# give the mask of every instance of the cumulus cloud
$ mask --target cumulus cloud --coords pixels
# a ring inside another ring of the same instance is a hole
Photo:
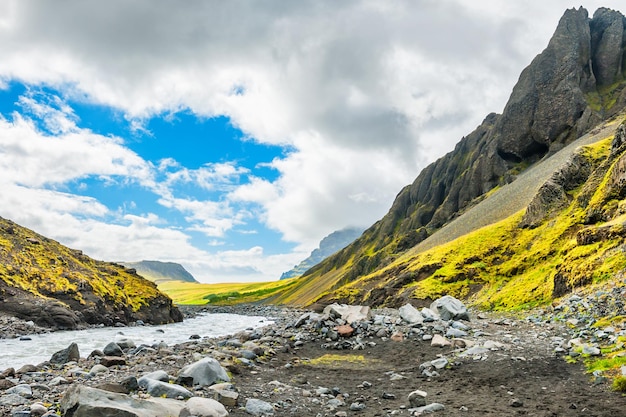
[[[28,85],[49,85],[64,93],[65,98],[109,106],[121,112],[137,132],[145,131],[146,120],[184,110],[200,117],[227,116],[246,136],[246,140],[283,146],[289,151],[269,165],[280,174],[276,180],[252,177],[251,172],[230,162],[190,170],[167,159],[155,167],[125,147],[121,138],[101,136],[77,128],[77,118],[62,100],[26,94],[21,101],[24,114],[0,120],[0,168],[7,184],[31,192],[36,188],[49,198],[58,199],[60,205],[79,206],[104,219],[87,227],[77,217],[73,237],[77,243],[88,245],[81,230],[91,230],[103,239],[161,236],[168,244],[196,253],[184,231],[167,229],[148,214],[142,229],[140,219],[117,218],[96,200],[62,193],[64,184],[91,175],[114,181],[132,181],[156,194],[164,207],[184,213],[192,229],[218,239],[239,226],[242,232],[253,215],[291,241],[313,248],[322,236],[348,225],[369,226],[386,212],[400,188],[412,181],[426,164],[448,151],[490,112],[501,110],[520,72],[545,46],[565,8],[572,7],[567,0],[517,2],[456,0],[452,1],[279,1],[251,2],[243,0],[222,1],[80,0],[59,2],[10,0],[0,3],[0,44],[4,45],[0,67],[0,89],[14,79]],[[263,275],[263,268],[245,262],[248,258],[265,265],[276,264],[281,258],[254,251],[225,257]],[[223,198],[192,199],[171,190],[183,182],[211,192],[225,193]],[[615,0],[582,2],[592,13],[598,6],[624,7]],[[137,245],[136,250],[153,258],[165,255],[162,248]],[[59,207],[54,217],[41,210],[30,213],[59,221],[66,213]],[[201,252],[187,261],[200,265]],[[45,122],[35,126],[28,113]],[[112,249],[105,255],[118,258]]]

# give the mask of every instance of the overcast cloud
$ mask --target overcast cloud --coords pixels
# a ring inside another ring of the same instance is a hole
[[[235,278],[274,278],[309,252],[326,234],[349,225],[368,226],[383,216],[402,187],[411,182],[425,165],[449,151],[491,111],[501,111],[522,69],[545,47],[565,9],[581,4],[568,1],[439,1],[247,1],[83,0],[53,1],[7,0],[0,2],[0,87],[16,80],[27,85],[48,84],[74,100],[114,107],[141,130],[149,118],[186,109],[200,117],[226,116],[253,141],[284,146],[289,151],[271,164],[279,173],[278,179],[253,178],[238,187],[236,179],[249,173],[230,162],[191,171],[167,162],[155,167],[124,146],[124,138],[97,135],[77,127],[75,115],[59,101],[43,105],[40,98],[25,96],[22,105],[29,114],[46,115],[46,126],[40,127],[18,114],[14,121],[0,120],[1,214],[103,259],[115,260],[132,251],[142,258],[184,261],[196,275],[208,270]],[[185,233],[162,224],[157,215],[126,217],[95,200],[66,192],[64,184],[93,174],[117,182],[135,182],[158,194],[162,205],[184,212],[204,234],[217,238],[254,217],[299,247],[292,253],[266,257],[261,246],[209,254],[192,246]],[[226,193],[221,201],[198,201],[175,196],[171,184],[187,182]],[[582,1],[591,14],[600,6],[621,7],[618,1]],[[234,204],[250,204],[246,210],[234,208]]]

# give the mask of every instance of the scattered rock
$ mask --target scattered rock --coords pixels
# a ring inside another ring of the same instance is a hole
[[[80,359],[80,355],[77,343],[71,343],[67,348],[60,351],[54,353],[49,361],[54,364],[64,364],[73,361],[77,361]]]

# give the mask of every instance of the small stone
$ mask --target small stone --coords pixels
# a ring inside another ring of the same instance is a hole
[[[365,409],[366,407],[366,405],[364,403],[360,402],[355,402],[350,405],[350,411],[361,411]]]
[[[109,342],[102,351],[105,356],[113,356],[120,357],[124,355],[122,348],[116,343],[114,342]]]
[[[451,342],[444,337],[438,334],[435,334],[432,339],[431,342],[431,346],[436,347],[442,347],[451,346]]]
[[[396,396],[394,394],[385,392],[382,394],[382,398],[385,399],[392,400],[396,398]]]
[[[274,410],[273,406],[269,403],[259,399],[253,398],[249,398],[246,402],[245,408],[246,412],[255,416],[270,415],[274,415]]]
[[[518,398],[514,398],[509,401],[509,404],[511,407],[518,408],[523,406],[523,402],[519,399]]]
[[[126,364],[126,360],[122,357],[110,356],[107,356],[100,358],[100,364],[108,368],[112,366],[124,365]]]
[[[402,332],[394,332],[390,338],[390,339],[395,342],[401,342],[404,340],[404,336]]]
[[[340,325],[342,326],[337,326],[336,329],[337,332],[340,337],[350,337],[354,333],[354,329],[352,326],[348,325]]]
[[[427,393],[424,391],[419,390],[415,390],[408,395],[408,400],[412,408],[413,407],[419,407],[424,406],[426,405],[426,401]]]
[[[48,409],[41,403],[38,402],[36,403],[31,404],[30,408],[30,412],[32,416],[41,416],[47,413]]]

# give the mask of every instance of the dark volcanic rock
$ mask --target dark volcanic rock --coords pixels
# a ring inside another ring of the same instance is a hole
[[[78,346],[76,343],[72,343],[68,348],[64,349],[53,354],[50,360],[51,363],[56,364],[64,364],[71,361],[79,361],[80,357]]]

